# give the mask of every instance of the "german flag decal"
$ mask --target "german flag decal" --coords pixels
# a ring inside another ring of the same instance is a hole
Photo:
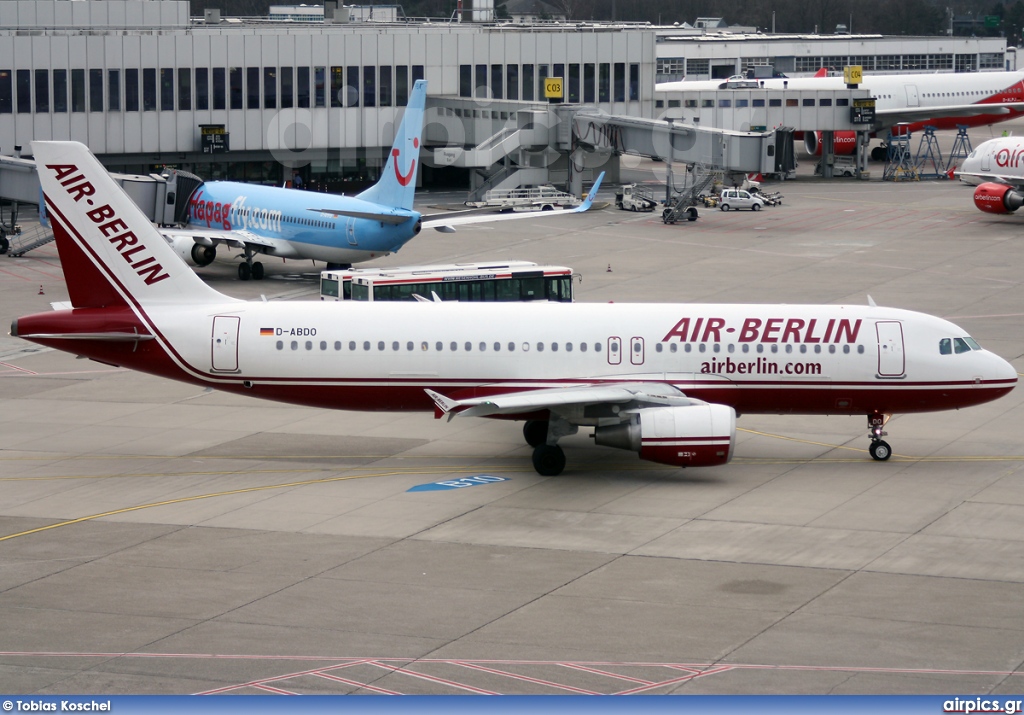
[[[260,328],[260,336],[272,336],[275,334],[275,330],[272,328]]]

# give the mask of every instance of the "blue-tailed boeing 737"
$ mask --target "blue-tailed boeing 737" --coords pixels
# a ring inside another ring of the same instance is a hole
[[[205,266],[218,258],[218,245],[242,251],[227,259],[243,258],[237,270],[242,280],[263,278],[264,268],[254,257],[260,253],[288,259],[310,259],[340,266],[382,257],[398,250],[424,228],[451,231],[453,225],[525,218],[531,214],[435,215],[424,217],[413,209],[416,173],[421,141],[427,81],[416,81],[381,178],[375,185],[353,197],[225,181],[206,182],[197,188],[189,200],[188,223],[184,229],[161,229],[165,238],[188,265]],[[588,201],[566,213],[588,210],[600,185],[602,174],[592,187]]]

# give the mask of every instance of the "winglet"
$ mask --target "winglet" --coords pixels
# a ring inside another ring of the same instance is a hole
[[[434,401],[436,407],[435,412],[435,418],[439,419],[442,415],[447,414],[449,422],[456,415],[452,411],[459,403],[436,392],[429,389],[425,389],[426,394]]]
[[[601,172],[588,193],[585,201],[578,207],[572,210],[572,212],[584,212],[590,209],[596,197],[598,191],[605,175],[605,172]]]
[[[828,71],[826,67],[822,67],[812,76],[815,78],[823,78],[827,77],[827,73]]]

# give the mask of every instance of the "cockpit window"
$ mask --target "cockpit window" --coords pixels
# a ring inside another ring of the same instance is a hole
[[[941,355],[947,355],[952,353],[952,343],[951,339],[947,338],[942,338],[939,343],[939,350]]]
[[[959,354],[970,351],[971,347],[966,343],[964,339],[960,338],[954,338],[954,347],[955,353]]]
[[[976,350],[980,350],[982,349],[978,343],[971,337],[968,336],[963,338],[963,339],[968,345],[971,349]]]

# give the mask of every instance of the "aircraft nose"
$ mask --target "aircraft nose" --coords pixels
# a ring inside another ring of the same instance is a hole
[[[1011,363],[999,356],[993,353],[987,354],[990,359],[984,367],[983,377],[987,380],[995,380],[1003,382],[1016,383],[1019,377],[1015,368]]]

